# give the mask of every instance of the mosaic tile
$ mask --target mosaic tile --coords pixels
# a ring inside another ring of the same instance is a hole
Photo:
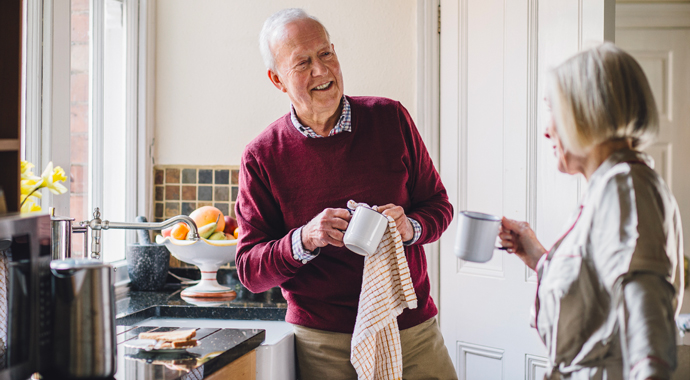
[[[159,169],[155,169],[154,172],[154,182],[156,185],[165,183],[164,182],[164,171]]]
[[[196,201],[197,199],[197,192],[196,194],[197,187],[195,186],[182,186],[182,200],[191,200]]]
[[[218,208],[223,214],[224,215],[229,215],[229,204],[227,203],[214,203],[214,207]]]
[[[228,186],[215,186],[214,189],[214,201],[229,201],[229,190]]]
[[[187,183],[192,184],[197,182],[197,180],[196,176],[197,170],[195,169],[191,169],[187,168],[182,170],[182,183]]]
[[[180,181],[180,169],[169,168],[165,170],[165,182],[168,183],[179,183]]]
[[[165,200],[179,200],[180,198],[180,186],[174,185],[166,185],[165,188]]]
[[[164,186],[155,186],[155,195],[154,197],[155,201],[163,201],[164,199],[165,190]]]
[[[212,201],[213,199],[213,187],[209,186],[199,186],[198,188],[198,192],[197,199],[200,201]]]
[[[201,169],[200,169],[198,173],[198,183],[203,184],[212,184],[213,182],[213,170]]]
[[[214,184],[218,185],[221,184],[229,184],[229,170],[215,170],[215,175]]]
[[[154,216],[157,218],[161,218],[164,217],[164,204],[161,202],[156,202],[155,205],[155,212]]]
[[[218,166],[176,167],[172,165],[163,165],[153,167],[152,197],[154,202],[152,220],[159,222],[181,214],[189,214],[197,208],[205,206],[214,206],[221,210],[225,215],[235,216],[235,202],[238,190],[239,166]],[[170,266],[179,267],[194,267],[171,258]]]
[[[190,215],[197,207],[196,208],[196,203],[182,202],[181,205],[181,214],[186,215]]]
[[[180,203],[178,202],[166,202],[165,205],[165,217],[168,218],[175,216],[180,214]]]

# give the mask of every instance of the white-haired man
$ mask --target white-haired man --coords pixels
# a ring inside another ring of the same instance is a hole
[[[418,308],[405,310],[398,318],[402,350],[404,379],[453,379],[457,377],[436,322],[437,309],[431,297],[423,245],[437,240],[452,220],[453,208],[421,138],[407,110],[398,102],[386,98],[344,96],[342,71],[329,34],[320,22],[300,9],[286,9],[273,15],[265,22],[260,39],[261,50],[272,85],[287,94],[292,103],[291,111],[273,123],[248,145],[243,153],[236,209],[240,230],[236,261],[240,281],[250,290],[258,293],[279,285],[288,303],[286,320],[295,326],[298,367],[301,379],[354,379],[358,376],[350,361],[350,347],[362,282],[364,258],[346,249],[342,240],[350,218],[346,205],[349,199],[378,206],[378,210],[393,218],[404,242],[411,277],[418,301]]]

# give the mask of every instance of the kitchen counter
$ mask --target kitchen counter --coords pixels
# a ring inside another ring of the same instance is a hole
[[[223,329],[201,328],[197,329],[195,338],[200,343],[196,347],[174,350],[156,350],[148,351],[127,346],[127,342],[137,338],[139,333],[154,330],[158,332],[176,330],[176,327],[139,327],[118,325],[117,330],[117,372],[114,378],[118,380],[140,380],[201,379],[218,371],[257,348],[265,340],[265,331],[261,329]]]
[[[263,329],[243,328],[201,328],[197,330],[197,338],[202,343],[196,347],[175,352],[148,352],[134,348],[125,347],[126,341],[135,338],[141,332],[155,329],[155,327],[135,327],[139,323],[152,318],[167,318],[284,321],[287,305],[278,287],[263,293],[255,294],[250,292],[237,281],[235,272],[231,270],[219,271],[218,278],[219,282],[234,289],[237,293],[237,298],[229,301],[203,301],[183,299],[180,294],[184,287],[179,284],[168,284],[161,291],[135,291],[124,287],[116,289],[116,314],[118,353],[118,370],[115,376],[117,380],[150,379],[182,379],[206,377],[255,349],[265,340],[266,333]],[[193,270],[187,273],[181,270],[175,272],[191,279],[195,274]],[[174,327],[160,327],[155,331],[164,331],[175,329]]]

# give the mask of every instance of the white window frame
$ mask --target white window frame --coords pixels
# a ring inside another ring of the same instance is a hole
[[[70,0],[24,0],[25,12],[25,51],[23,59],[25,67],[25,105],[23,109],[24,125],[23,157],[36,165],[39,172],[51,161],[65,170],[66,176],[70,177],[70,64],[71,47],[70,24]],[[148,18],[153,4],[146,0],[123,0],[125,4],[127,23],[126,123],[127,137],[125,160],[127,169],[126,187],[127,197],[126,221],[134,221],[135,215],[144,215],[150,218],[152,213],[150,185],[152,181],[152,113],[152,68],[148,63],[147,57],[152,47],[148,33]],[[103,40],[103,1],[91,0],[91,15],[90,20],[92,24],[90,69],[92,74],[90,84],[91,105],[90,109],[89,180],[89,211],[102,204],[103,157],[98,155],[102,153],[103,102],[103,48],[94,42]],[[54,197],[47,191],[43,192],[42,205],[55,207],[57,215],[69,215],[70,210],[69,183],[67,183],[68,193]],[[134,234],[131,230],[125,243],[134,243]]]

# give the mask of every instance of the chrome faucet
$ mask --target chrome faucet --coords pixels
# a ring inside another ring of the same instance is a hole
[[[132,222],[111,222],[107,220],[101,220],[100,209],[96,207],[93,213],[93,219],[89,221],[82,221],[79,226],[91,228],[92,232],[91,253],[91,258],[100,259],[101,245],[101,230],[115,229],[154,230],[160,230],[180,222],[186,223],[190,231],[190,240],[198,240],[199,236],[197,227],[194,221],[189,216],[183,215],[178,215],[161,222],[156,223]]]

